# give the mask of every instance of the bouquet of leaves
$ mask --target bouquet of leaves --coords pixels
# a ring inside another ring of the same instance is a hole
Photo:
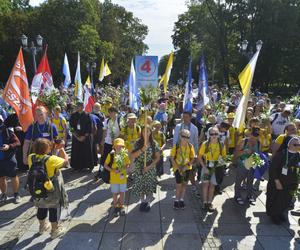
[[[246,160],[245,158],[244,165],[246,169],[254,168],[252,169],[254,169],[258,167],[262,167],[265,163],[263,159],[262,160],[260,156],[258,155],[260,154],[255,153],[251,154]]]
[[[38,100],[46,106],[51,113],[55,107],[55,106],[60,105],[58,106],[64,107],[67,99],[67,96],[60,93],[58,89],[54,88],[54,89],[49,90],[39,94],[38,96]]]
[[[149,110],[151,106],[152,102],[156,101],[157,100],[159,95],[158,90],[159,89],[155,88],[151,85],[148,85],[144,88],[139,88],[139,94],[140,102],[144,110]]]
[[[124,164],[126,156],[127,156],[127,151],[124,147],[120,152],[115,155],[115,158],[116,168],[120,173],[125,171],[126,169],[126,165]]]

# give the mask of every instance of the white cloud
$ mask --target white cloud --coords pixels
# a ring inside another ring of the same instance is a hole
[[[112,0],[112,2],[120,5],[124,7],[129,11],[133,12],[134,16],[138,17],[142,22],[148,26],[149,32],[147,36],[145,42],[149,45],[149,50],[148,54],[161,56],[169,53],[173,48],[171,36],[173,33],[174,24],[177,20],[179,14],[183,13],[187,8],[185,5],[185,0]],[[45,0],[30,0],[31,5],[38,5]]]

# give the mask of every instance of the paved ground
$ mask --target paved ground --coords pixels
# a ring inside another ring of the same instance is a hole
[[[116,249],[241,249],[270,249],[275,250],[300,249],[300,228],[298,222],[299,217],[289,214],[289,222],[281,226],[272,225],[265,213],[265,195],[266,181],[260,183],[260,191],[256,192],[257,198],[255,206],[238,207],[233,200],[233,183],[235,172],[231,172],[229,177],[226,177],[224,185],[224,193],[216,197],[213,203],[218,210],[212,214],[206,214],[201,211],[201,200],[195,197],[189,185],[186,200],[187,206],[184,211],[173,211],[172,206],[172,199],[174,195],[174,179],[169,170],[168,160],[165,165],[166,174],[160,179],[150,212],[146,214],[138,211],[139,204],[135,198],[131,196],[129,191],[126,197],[127,216],[120,218],[112,218],[111,213],[111,194],[107,185],[93,182],[93,173],[74,173],[70,169],[64,170],[67,189],[71,201],[69,210],[70,216],[63,210],[62,215],[68,233],[61,239],[51,240],[49,234],[37,235],[38,225],[35,215],[36,209],[28,202],[29,196],[22,190],[23,202],[17,206],[10,202],[0,207],[0,249],[105,249],[109,250]],[[296,210],[300,208],[299,201],[296,205]],[[22,182],[26,179],[22,176]]]

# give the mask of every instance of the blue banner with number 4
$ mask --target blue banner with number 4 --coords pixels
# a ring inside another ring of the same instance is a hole
[[[135,59],[136,82],[138,88],[142,87],[142,88],[147,86],[150,85],[154,87],[158,87],[158,57],[156,56],[136,56]]]

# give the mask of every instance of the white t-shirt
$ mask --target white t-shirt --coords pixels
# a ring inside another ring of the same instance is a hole
[[[228,137],[229,139],[229,131],[225,131],[227,132],[220,132],[219,135],[220,142],[224,145],[225,145],[225,141]]]
[[[284,117],[283,117],[281,113],[275,113],[270,116],[270,119],[271,123],[274,119],[274,122],[272,124],[273,134],[278,135],[282,134],[284,133],[284,129],[287,123],[288,123],[288,119]],[[275,120],[275,116],[277,116],[276,118]]]
[[[106,132],[105,143],[108,144],[112,145],[113,144],[113,140],[119,137],[120,133],[120,129],[118,123],[118,118],[116,118],[114,124],[112,120],[112,119],[109,118],[105,120],[104,125],[104,130],[106,130]],[[113,136],[114,138],[111,137]]]

